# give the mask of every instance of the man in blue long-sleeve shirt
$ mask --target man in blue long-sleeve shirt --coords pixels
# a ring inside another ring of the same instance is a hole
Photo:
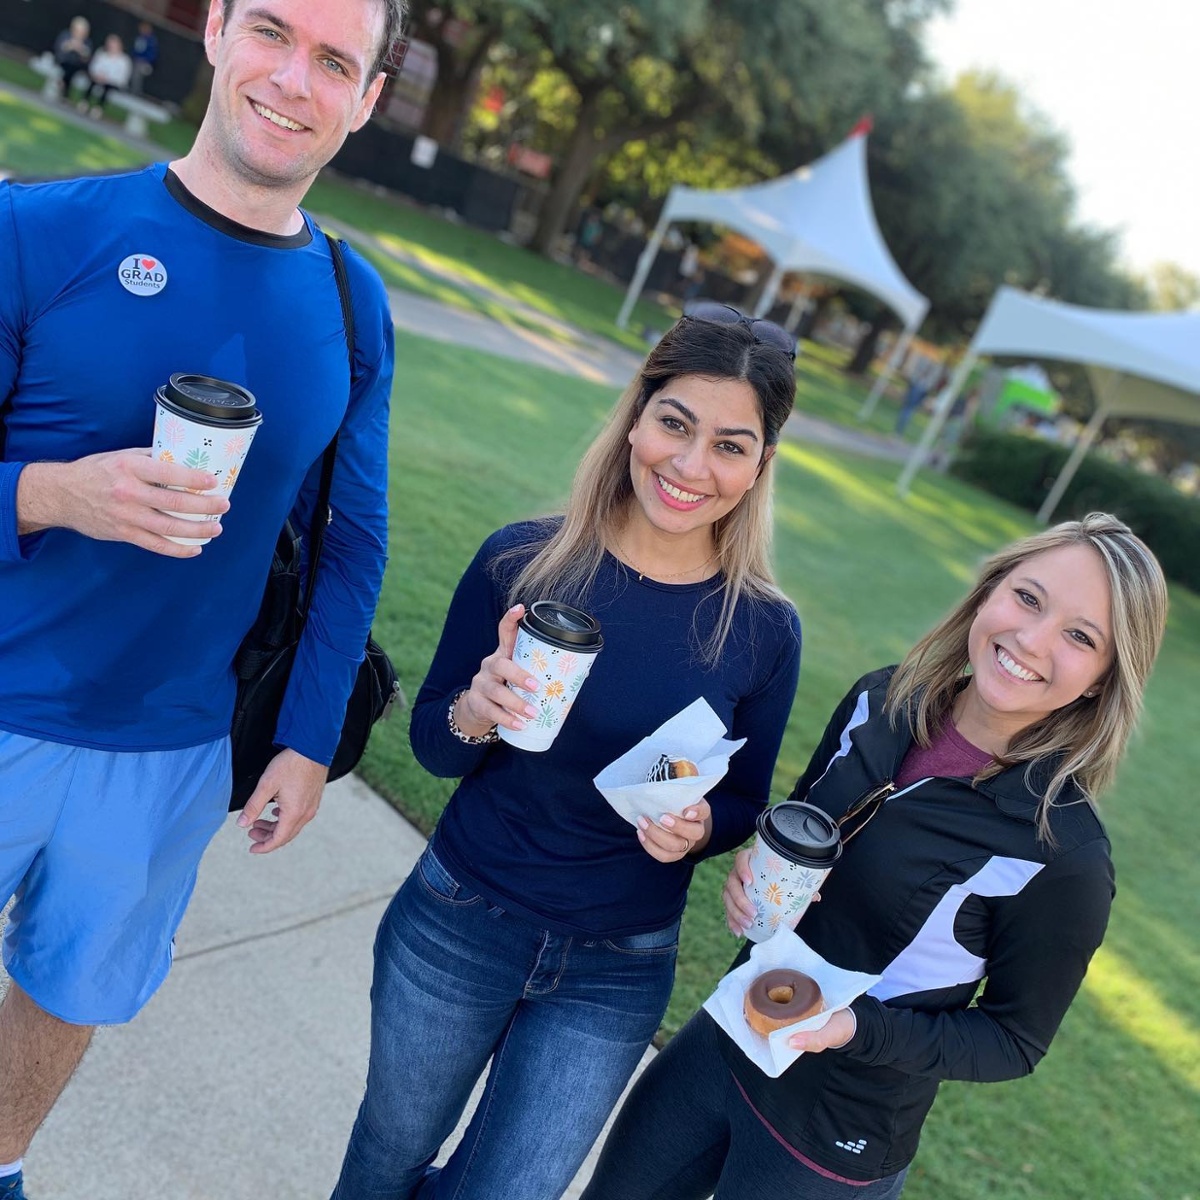
[[[162,981],[201,853],[225,815],[230,787],[228,732],[235,691],[232,659],[257,610],[278,530],[295,505],[311,514],[322,453],[336,432],[339,438],[323,567],[276,734],[279,750],[245,811],[254,853],[268,852],[288,842],[316,812],[377,598],[385,561],[387,412],[392,372],[392,329],[382,282],[357,255],[346,256],[357,329],[353,374],[328,246],[298,205],[321,166],[368,119],[383,82],[382,63],[399,27],[401,0],[213,0],[205,41],[216,72],[209,109],[192,150],[182,159],[125,176],[0,188],[0,612],[0,902],[14,895],[3,956],[13,982],[0,1009],[0,1198],[21,1196],[21,1156],[86,1048],[93,1025],[130,1020]],[[250,388],[263,418],[230,503],[204,471],[149,457],[154,388],[179,371],[210,374]],[[196,528],[160,509],[219,517],[205,547],[178,545]],[[185,489],[164,506],[161,485]]]

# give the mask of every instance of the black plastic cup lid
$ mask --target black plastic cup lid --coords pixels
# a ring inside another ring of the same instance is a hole
[[[774,851],[801,865],[816,867],[828,867],[838,860],[842,850],[840,832],[835,821],[822,810],[813,805],[795,801],[785,801],[764,810],[758,818],[757,828],[765,843]]]
[[[580,610],[556,601],[543,600],[532,603],[521,620],[521,625],[530,633],[560,649],[597,651],[604,645],[599,623],[594,618]]]
[[[199,417],[222,421],[239,422],[257,416],[256,401],[252,393],[239,385],[202,374],[174,373],[159,390],[160,398],[183,412]]]

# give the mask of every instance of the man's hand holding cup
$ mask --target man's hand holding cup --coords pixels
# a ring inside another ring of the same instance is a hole
[[[160,511],[166,487],[181,489],[170,501],[175,510],[217,519],[230,508],[227,496],[198,494],[218,486],[216,478],[209,472],[151,458],[149,448],[104,452],[66,463],[32,463],[22,471],[18,484],[19,533],[28,534],[51,528],[68,528],[96,540],[126,542],[169,557],[190,558],[200,553],[201,546],[182,545],[167,539],[193,533],[194,524]],[[216,536],[222,531],[218,520],[205,525],[206,536]]]

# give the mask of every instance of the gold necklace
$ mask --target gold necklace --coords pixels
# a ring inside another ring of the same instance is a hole
[[[670,573],[664,573],[654,572],[651,577],[658,581],[663,582],[701,571],[716,559],[717,555],[715,549],[705,560],[693,567]],[[621,542],[614,539],[615,544],[621,558],[628,567],[638,574],[638,582],[643,581],[647,573],[634,564]]]

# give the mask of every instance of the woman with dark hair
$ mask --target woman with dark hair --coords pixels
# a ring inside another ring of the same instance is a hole
[[[818,1030],[792,1033],[787,1043],[803,1054],[776,1079],[762,1073],[704,1010],[694,1016],[643,1074],[620,1113],[583,1200],[742,1200],[897,1200],[941,1080],[999,1081],[1029,1074],[1044,1055],[1103,937],[1114,892],[1109,842],[1092,805],[1112,781],[1134,726],[1167,620],[1167,588],[1159,565],[1145,544],[1112,515],[1095,513],[1017,541],[988,559],[971,591],[901,662],[860,678],[838,707],[792,798],[811,802],[840,820],[844,852],[796,932],[831,964],[882,978]],[[757,915],[745,889],[751,879],[743,850],[724,888],[729,929],[741,935]]]
[[[433,663],[414,706],[410,736],[415,755],[434,775],[462,778],[423,856],[386,913],[377,936],[369,1078],[335,1198],[557,1200],[576,1172],[661,1020],[672,986],[680,917],[695,862],[741,844],[765,803],[797,679],[801,638],[795,609],[773,582],[769,563],[772,458],[794,398],[794,342],[779,326],[706,303],[679,321],[656,346],[578,468],[565,516],[507,526],[487,539],[457,587]],[[735,738],[748,738],[719,785],[683,812],[633,828],[612,809],[591,782],[599,771],[701,696]],[[599,620],[605,644],[554,743],[536,755],[498,740],[497,728],[519,730],[534,712],[509,684],[536,692],[538,684],[512,661],[517,625],[528,604],[545,598],[576,605]],[[492,1065],[484,1094],[462,1143],[440,1171],[428,1166],[453,1129],[490,1057]]]

